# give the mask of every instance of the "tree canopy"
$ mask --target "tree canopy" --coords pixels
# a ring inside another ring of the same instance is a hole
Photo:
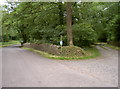
[[[88,46],[96,42],[108,42],[112,41],[115,42],[119,42],[120,40],[120,31],[119,27],[120,19],[120,15],[118,9],[120,6],[118,2],[78,2],[80,3],[74,2],[70,3],[62,2],[22,2],[20,3],[7,3],[9,4],[4,6],[5,10],[3,12],[2,25],[3,35],[3,41],[8,41],[11,39],[19,39],[23,40],[24,43],[28,42],[41,43],[50,43],[58,45],[60,40],[60,36],[62,35],[63,37],[64,45],[69,45],[68,40],[72,41],[74,42],[69,44],[73,44],[77,46]],[[71,29],[72,30],[67,30],[67,29]],[[70,28],[68,27],[71,26]]]

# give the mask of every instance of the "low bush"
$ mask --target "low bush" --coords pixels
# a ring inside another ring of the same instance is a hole
[[[73,34],[74,38],[73,36],[74,39],[74,43],[75,45],[80,47],[85,46],[89,46],[93,43],[96,42],[97,38],[97,36],[96,32],[92,29],[92,25],[85,23],[80,23],[82,24],[77,24],[73,25],[73,32],[74,36]]]

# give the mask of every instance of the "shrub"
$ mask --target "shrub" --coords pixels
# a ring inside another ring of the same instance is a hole
[[[74,44],[77,46],[89,46],[97,40],[97,36],[96,32],[92,29],[92,25],[87,23],[80,23],[82,24],[77,24],[73,25],[73,34]]]

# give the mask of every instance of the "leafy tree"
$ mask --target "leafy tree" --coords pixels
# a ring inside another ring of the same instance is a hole
[[[119,5],[116,1],[116,3],[104,2],[79,2],[81,3],[73,2],[66,2],[68,3],[60,2],[23,2],[21,3],[8,3],[8,5],[4,7],[7,8],[3,12],[3,18],[2,22],[3,28],[3,35],[4,41],[9,41],[10,39],[14,39],[18,37],[18,38],[23,40],[25,44],[25,42],[46,43],[50,43],[59,45],[60,38],[61,34],[63,37],[64,45],[74,45],[72,44],[79,46],[88,46],[98,41],[99,42],[107,42],[112,41],[116,42],[119,41],[119,22],[119,18],[118,11]]]

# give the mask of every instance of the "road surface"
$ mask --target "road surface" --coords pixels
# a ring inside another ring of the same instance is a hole
[[[2,49],[0,49],[0,89],[2,88]]]
[[[12,46],[8,47],[2,49],[2,87],[117,87],[118,85],[118,52],[114,50],[110,49],[106,50],[102,48],[98,47],[98,48],[102,54],[102,56],[94,59],[84,60],[74,60],[70,61],[64,60],[58,60],[50,59],[42,57],[38,54],[19,48],[16,44],[16,46]]]

